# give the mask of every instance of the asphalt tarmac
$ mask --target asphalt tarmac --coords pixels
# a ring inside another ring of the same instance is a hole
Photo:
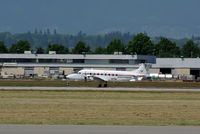
[[[160,127],[136,126],[82,126],[64,125],[0,125],[0,134],[199,134],[200,131],[200,127]]]
[[[197,89],[193,88],[135,88],[119,87],[109,87],[105,88],[91,87],[33,87],[17,86],[0,86],[0,90],[67,90],[65,91],[70,90],[74,90],[89,91],[87,90],[92,91],[200,91],[200,89],[196,88]]]

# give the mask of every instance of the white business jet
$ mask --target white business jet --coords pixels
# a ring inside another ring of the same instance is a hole
[[[85,69],[81,70],[76,74],[69,74],[66,78],[70,80],[74,80],[76,81],[83,80],[87,81],[88,80],[92,80],[100,82],[99,87],[101,87],[103,83],[104,88],[105,87],[107,87],[107,82],[111,81],[112,82],[126,82],[131,81],[129,82],[135,81],[139,81],[143,79],[143,78],[147,76],[147,71],[145,65],[146,64],[141,64],[139,68],[135,70],[131,71],[119,71],[103,70]]]

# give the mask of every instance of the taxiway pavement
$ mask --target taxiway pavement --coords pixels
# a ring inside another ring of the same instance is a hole
[[[150,126],[152,127],[146,126],[89,126],[69,125],[0,125],[0,134],[199,134],[200,130],[200,127],[173,127],[169,126],[165,127],[158,127]]]
[[[200,89],[196,88],[135,88],[119,87],[109,87],[105,88],[91,87],[33,87],[17,86],[0,86],[0,90],[67,90],[65,91],[70,90],[70,91],[72,90],[77,91],[75,90],[81,91],[79,90],[84,91],[200,91]]]

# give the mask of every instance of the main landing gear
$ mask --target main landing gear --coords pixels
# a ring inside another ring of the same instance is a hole
[[[101,83],[97,86],[100,87],[107,87],[109,85],[107,83],[101,84]]]

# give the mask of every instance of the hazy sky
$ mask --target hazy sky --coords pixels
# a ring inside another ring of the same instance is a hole
[[[74,34],[79,32],[80,30],[88,34],[97,34],[104,33],[112,31],[131,32],[132,33],[143,32],[145,31],[152,36],[158,36],[158,35],[174,37],[187,37],[193,35],[200,35],[200,0],[0,0],[0,32],[6,31],[15,33],[20,32],[34,31],[35,28],[40,29],[50,28],[51,29],[57,29],[58,33],[63,33]]]

